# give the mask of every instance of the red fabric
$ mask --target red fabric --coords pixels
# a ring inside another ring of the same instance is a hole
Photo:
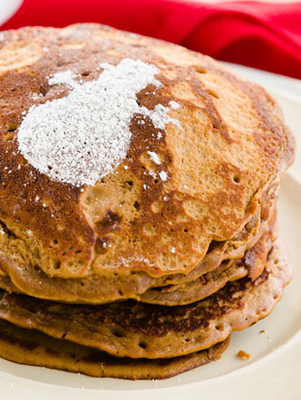
[[[278,4],[251,2],[227,2],[214,4],[206,3],[198,3],[170,0],[25,0],[20,9],[1,29],[7,29],[16,28],[27,25],[38,25],[62,27],[72,23],[81,22],[98,22],[106,24],[122,29],[167,40],[210,55],[216,58],[247,65],[294,77],[301,79],[301,2],[289,4]]]

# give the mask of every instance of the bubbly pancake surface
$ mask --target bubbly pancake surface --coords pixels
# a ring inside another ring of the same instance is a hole
[[[1,83],[0,148],[1,153],[0,210],[1,229],[0,242],[1,268],[22,291],[38,286],[40,273],[47,277],[65,280],[111,276],[145,273],[147,279],[179,273],[188,274],[203,260],[212,242],[226,242],[239,234],[259,211],[265,199],[272,199],[283,173],[293,160],[294,142],[275,101],[260,87],[242,80],[213,60],[180,47],[101,26],[82,24],[60,29],[34,27],[4,33],[4,39],[0,44],[0,79]],[[136,113],[130,121],[131,140],[126,156],[111,173],[104,176],[94,185],[75,186],[51,179],[32,166],[21,154],[18,147],[18,132],[30,108],[67,97],[73,90],[65,83],[51,84],[50,80],[55,74],[71,71],[78,85],[99,80],[103,72],[102,63],[116,67],[125,59],[138,60],[156,67],[159,72],[154,76],[160,85],[151,84],[136,94],[138,107],[146,107],[145,115]],[[168,108],[168,117],[178,123],[168,122],[164,129],[158,128],[151,116],[153,111]],[[47,292],[47,298],[60,299],[60,292],[54,289]],[[20,283],[26,272],[28,289]],[[70,298],[77,300],[77,292],[70,290]]]

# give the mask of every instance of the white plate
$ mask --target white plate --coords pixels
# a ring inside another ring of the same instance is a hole
[[[219,399],[244,400],[254,399],[293,400],[301,398],[301,289],[301,268],[298,268],[301,257],[301,178],[301,159],[298,155],[295,166],[283,182],[279,206],[279,218],[281,235],[288,245],[291,261],[294,267],[294,277],[283,298],[269,317],[244,331],[233,334],[230,346],[220,361],[205,366],[164,381],[143,381],[137,382],[109,379],[99,379],[36,367],[30,367],[19,365],[0,359],[0,388],[1,398],[18,399],[65,399],[70,396],[74,400],[85,398],[94,399],[142,399],[181,399],[185,396],[191,400],[201,398],[215,400]],[[274,90],[273,91],[283,107],[287,121],[299,138],[301,137],[301,102],[287,94]],[[240,360],[235,356],[241,348],[252,355],[249,361]],[[259,333],[262,329],[266,333]]]

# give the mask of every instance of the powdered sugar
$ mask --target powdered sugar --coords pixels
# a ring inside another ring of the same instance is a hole
[[[155,172],[156,171],[150,170],[149,173],[149,175],[153,177],[155,179],[157,176]]]
[[[38,106],[33,106],[23,120],[18,133],[18,143],[20,152],[34,167],[52,179],[78,186],[95,184],[99,178],[111,172],[126,156],[131,139],[130,122],[135,113],[150,117],[155,128],[164,129],[166,124],[170,122],[179,125],[177,121],[168,116],[169,108],[159,104],[152,110],[139,106],[135,95],[149,84],[157,86],[162,85],[154,76],[160,72],[156,66],[145,63],[138,60],[124,59],[116,66],[105,64],[100,65],[104,70],[97,80],[80,84],[74,81],[74,75],[71,70],[58,73],[49,79],[49,84],[64,84],[72,89],[68,96],[50,101]]]
[[[165,171],[161,171],[159,174],[161,180],[163,181],[167,181],[168,177],[167,173]]]
[[[180,104],[178,104],[178,103],[174,101],[170,101],[169,104],[171,108],[171,109],[175,110],[179,108],[180,108]]]
[[[69,70],[65,70],[67,71],[60,72],[53,75],[48,81],[50,85],[63,84],[71,88],[75,88],[77,85],[77,84],[74,80],[75,77],[76,79],[76,75],[71,71]]]
[[[149,110],[145,107],[141,107],[140,109],[143,114],[149,116],[151,119],[155,128],[164,130],[166,124],[168,123],[172,123],[180,128],[181,128],[181,126],[177,120],[169,117],[168,114],[169,108],[162,105],[163,104],[159,104],[155,106],[154,110]]]
[[[158,156],[155,152],[147,151],[148,154],[150,158],[156,165],[160,165],[161,164],[160,160]]]

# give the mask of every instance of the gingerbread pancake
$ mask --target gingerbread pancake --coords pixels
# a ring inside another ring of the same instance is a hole
[[[266,265],[267,256],[271,248],[272,244],[271,235],[265,234],[253,248],[247,251],[242,259],[235,260],[222,263],[217,269],[201,276],[195,280],[183,284],[175,285],[171,285],[159,288],[149,289],[140,297],[140,301],[147,303],[171,306],[176,306],[188,304],[201,300],[213,294],[223,287],[229,282],[238,280],[247,276],[254,280],[260,276]],[[0,288],[1,286],[1,277],[0,279]]]
[[[19,290],[30,295],[48,299],[77,302],[103,303],[143,293],[149,288],[169,284],[168,276],[186,276],[207,261],[213,248],[220,249],[212,271],[225,259],[242,257],[251,238],[257,235],[265,210],[276,196],[280,181],[294,157],[294,140],[275,101],[259,86],[243,80],[210,58],[175,45],[93,24],[80,24],[61,29],[32,27],[4,33],[0,45],[1,112],[0,117],[0,219],[2,228],[0,238],[1,269]],[[96,282],[104,282],[108,281],[99,297],[91,289]],[[109,289],[117,283],[117,294]],[[235,252],[238,248],[242,249],[240,257]]]
[[[135,272],[125,270],[123,274],[108,274],[100,276],[91,276],[86,278],[72,279],[50,278],[40,270],[29,265],[20,269],[17,263],[9,261],[7,257],[0,256],[0,287],[9,291],[25,293],[37,298],[50,299],[72,303],[81,303],[100,304],[118,300],[131,298],[148,302],[144,295],[149,289],[149,293],[154,293],[151,288],[180,285],[185,285],[197,280],[207,273],[221,268],[231,260],[236,261],[244,256],[245,252],[251,249],[268,234],[272,231],[276,221],[276,209],[273,201],[272,206],[265,210],[260,217],[254,216],[241,233],[230,241],[222,242],[212,242],[210,249],[202,261],[191,271],[187,274],[173,274],[160,277],[152,277],[143,271]],[[207,285],[206,290],[210,288]]]
[[[228,346],[230,338],[208,349],[197,352],[183,357],[154,360],[121,358],[111,356],[105,353],[89,347],[82,346],[63,340],[54,339],[40,332],[21,328],[2,320],[0,323],[0,357],[22,364],[46,367],[56,369],[72,372],[80,373],[94,377],[107,377],[136,380],[139,379],[166,379],[189,370],[219,359]]]
[[[86,346],[93,347],[119,357],[144,358],[165,358],[182,356],[208,348],[224,340],[234,331],[244,329],[268,315],[282,296],[283,288],[287,285],[291,278],[292,271],[286,260],[286,255],[279,243],[274,243],[273,248],[270,253],[263,272],[254,282],[249,277],[229,283],[216,293],[201,301],[186,306],[170,307],[145,304],[133,301],[127,301],[99,306],[63,304],[41,300],[18,294],[12,294],[2,291],[0,305],[0,319],[4,319],[24,328],[36,329],[54,338],[68,340]]]
[[[237,280],[247,276],[254,280],[262,273],[265,267],[267,255],[271,248],[272,242],[276,238],[276,234],[271,226],[271,231],[261,237],[259,241],[250,249],[246,251],[242,259],[230,260],[222,262],[220,266],[213,271],[202,275],[196,279],[183,283],[154,288],[148,290],[140,296],[135,295],[134,299],[147,303],[169,306],[183,305],[192,303],[204,299],[217,291],[224,286],[227,282]],[[0,275],[0,288],[9,292],[22,293],[12,282],[9,277]]]

